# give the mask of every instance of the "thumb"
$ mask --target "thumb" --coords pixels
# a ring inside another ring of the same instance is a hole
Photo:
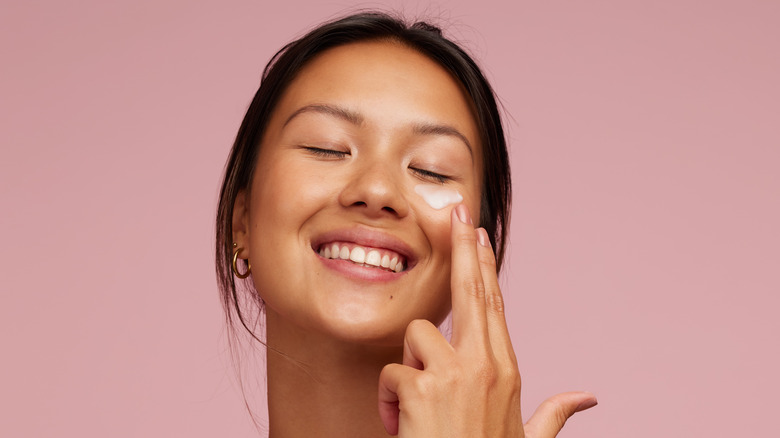
[[[568,418],[577,412],[591,408],[597,404],[597,400],[595,396],[588,392],[568,392],[553,396],[544,401],[537,409],[525,425],[525,434],[526,438],[554,438],[560,432]]]

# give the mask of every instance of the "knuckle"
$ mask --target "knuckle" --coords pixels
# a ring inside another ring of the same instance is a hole
[[[465,233],[461,233],[456,236],[456,241],[461,244],[467,245],[471,245],[472,246],[476,244],[476,233],[472,232],[463,232]]]
[[[420,373],[417,377],[413,379],[410,383],[409,391],[413,393],[415,396],[420,398],[425,397],[430,397],[435,394],[435,390],[437,385],[435,379],[430,375],[426,373]]]
[[[454,360],[450,362],[448,368],[448,372],[443,373],[443,380],[446,384],[448,388],[458,384],[462,381],[463,376],[467,376],[467,368],[463,366],[464,365]]]
[[[485,288],[484,284],[481,280],[474,277],[468,277],[462,280],[462,286],[465,291],[476,298],[480,298],[484,299],[485,295]]]
[[[476,366],[476,375],[479,382],[484,385],[488,387],[494,386],[500,381],[500,377],[499,373],[497,369],[491,361],[486,359],[479,362]]]
[[[505,310],[503,298],[500,293],[491,293],[486,296],[486,303],[487,309],[497,314],[503,314]]]
[[[561,404],[548,400],[542,403],[547,406],[547,410],[550,414],[551,420],[556,423],[557,428],[562,428],[566,422],[569,416],[567,412]]]
[[[383,367],[380,373],[379,380],[381,382],[386,380],[384,379],[389,379],[393,372],[393,369],[398,365],[394,363],[391,363],[384,366]]]
[[[558,425],[562,428],[566,422],[569,416],[568,415],[564,408],[559,405],[556,405],[554,412],[555,418]]]
[[[481,379],[485,386],[490,387],[496,387],[500,383],[500,379],[498,374],[495,369],[489,368],[481,370]]]
[[[479,257],[480,262],[485,265],[492,266],[496,266],[496,262],[495,258],[492,254],[485,252],[481,251]]]
[[[504,380],[504,385],[508,388],[519,393],[521,389],[521,377],[515,366],[511,366],[505,367],[503,372]]]
[[[475,374],[480,383],[489,386],[499,386],[503,389],[507,389],[511,392],[519,393],[521,386],[521,378],[516,366],[512,364],[498,364],[493,361],[488,359],[483,359],[475,365]]]

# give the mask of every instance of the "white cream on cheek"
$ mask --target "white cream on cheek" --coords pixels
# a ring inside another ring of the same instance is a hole
[[[414,191],[423,198],[428,205],[432,208],[438,210],[453,204],[461,202],[464,199],[458,191],[432,185],[420,184],[415,186]]]

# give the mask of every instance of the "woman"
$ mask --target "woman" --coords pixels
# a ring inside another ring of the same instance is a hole
[[[242,124],[228,162],[219,205],[217,225],[217,269],[228,319],[248,326],[246,303],[254,303],[265,310],[270,437],[367,437],[393,435],[408,437],[554,437],[570,414],[596,404],[590,393],[565,393],[546,401],[523,427],[520,410],[520,379],[505,320],[496,274],[503,256],[511,192],[506,145],[492,90],[471,58],[433,27],[420,22],[410,27],[385,14],[361,13],[323,25],[279,51],[266,68],[262,82]],[[449,341],[435,328],[452,312],[452,337]]]

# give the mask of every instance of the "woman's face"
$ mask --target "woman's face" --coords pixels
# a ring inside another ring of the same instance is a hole
[[[436,209],[420,194],[451,195],[458,192],[474,217],[478,217],[483,163],[479,134],[465,92],[447,72],[425,56],[402,45],[390,42],[361,42],[330,49],[311,61],[290,85],[275,108],[263,138],[251,189],[237,199],[234,220],[234,238],[243,249],[241,256],[251,260],[253,280],[270,316],[302,328],[353,342],[391,345],[400,344],[407,324],[414,319],[424,318],[439,324],[450,310],[450,210],[455,204]]]

